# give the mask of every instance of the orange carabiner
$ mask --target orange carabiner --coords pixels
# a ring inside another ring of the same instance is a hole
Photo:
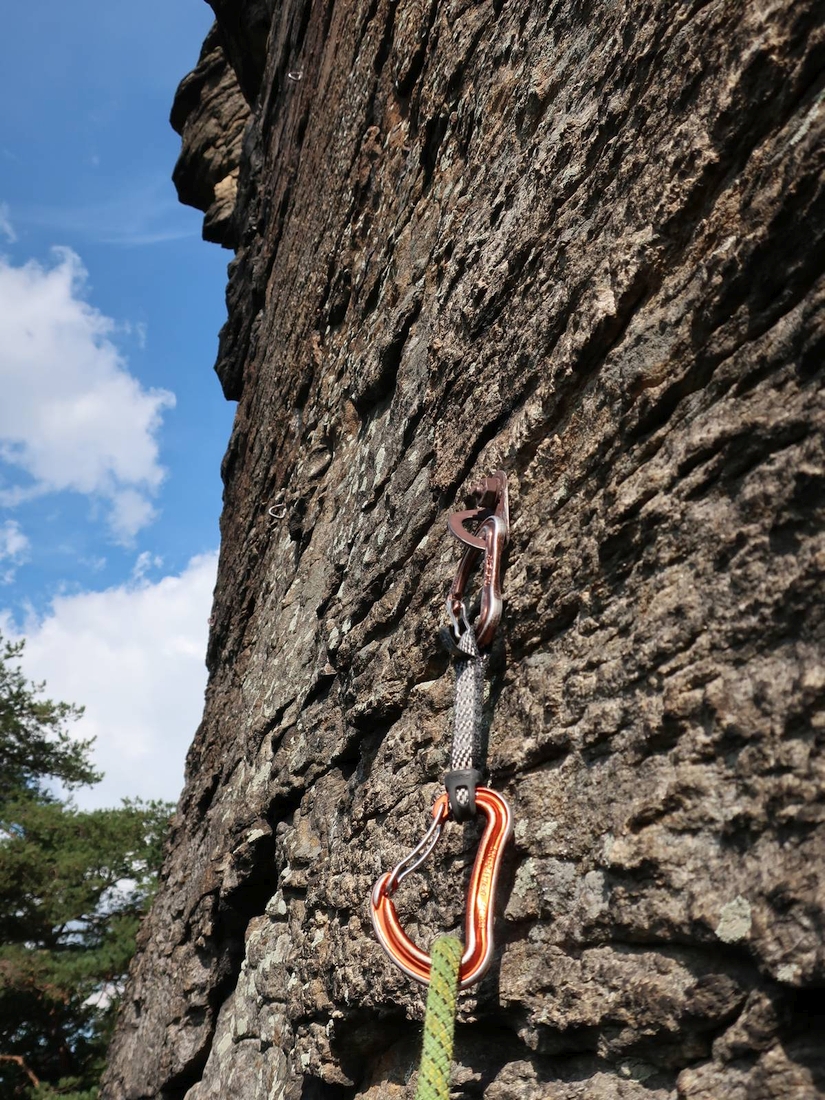
[[[465,924],[465,949],[460,964],[459,987],[464,990],[482,978],[491,963],[494,950],[493,933],[495,896],[500,866],[505,846],[512,835],[512,815],[505,799],[489,788],[479,787],[476,791],[476,806],[487,816],[487,823],[480,842],[468,890]],[[449,814],[448,795],[442,793],[433,806],[433,823],[425,837],[414,851],[376,882],[371,895],[372,922],[378,939],[392,961],[411,978],[423,984],[429,984],[431,967],[430,956],[413,943],[401,927],[392,897],[403,878],[423,862],[434,848]]]

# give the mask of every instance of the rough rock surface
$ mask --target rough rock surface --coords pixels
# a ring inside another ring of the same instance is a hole
[[[210,681],[157,902],[143,927],[103,1093],[106,1100],[412,1097],[423,995],[385,960],[371,933],[367,902],[372,881],[421,837],[446,763],[453,673],[435,638],[458,550],[444,519],[473,479],[501,466],[510,474],[514,523],[506,579],[506,620],[491,663],[489,711],[493,784],[510,798],[518,825],[506,867],[496,966],[460,1003],[455,1094],[492,1100],[793,1100],[825,1095],[823,834],[825,403],[825,30],[818,0],[653,0],[595,5],[586,0],[289,0],[271,4],[214,2],[223,40],[249,106],[214,116],[228,136],[246,125],[218,375],[239,410],[226,456],[222,551],[208,658]],[[424,873],[405,883],[399,909],[419,941],[460,926],[474,827],[453,827]],[[206,145],[191,135],[226,71],[177,104],[192,202],[216,175]],[[283,521],[266,512],[283,500]]]

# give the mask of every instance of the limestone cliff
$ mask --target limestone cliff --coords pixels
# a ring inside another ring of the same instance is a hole
[[[367,901],[372,881],[421,837],[446,764],[453,674],[436,636],[458,552],[445,518],[475,478],[502,466],[510,477],[513,517],[504,624],[491,661],[489,709],[493,784],[510,798],[518,826],[506,868],[494,970],[461,1000],[455,1095],[493,1100],[753,1100],[825,1096],[823,904],[825,394],[825,18],[818,0],[648,0],[619,4],[572,0],[213,0],[218,25],[177,97],[173,118],[185,141],[176,176],[182,199],[206,210],[205,235],[234,248],[217,371],[238,412],[223,467],[225,502],[204,718],[193,743],[159,897],[143,928],[103,1090],[106,1100],[412,1097],[423,995],[386,961],[371,932]],[[403,916],[420,941],[462,924],[464,865],[474,852],[474,829],[454,826],[423,874],[404,885]]]

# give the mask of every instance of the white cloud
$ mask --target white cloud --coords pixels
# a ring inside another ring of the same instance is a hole
[[[10,243],[14,243],[18,239],[11,222],[8,204],[4,202],[0,202],[0,234],[7,239]]]
[[[217,553],[194,557],[180,575],[167,575],[153,584],[142,579],[115,588],[55,598],[48,614],[41,620],[31,619],[21,631],[27,638],[22,667],[29,680],[44,681],[50,698],[86,705],[85,715],[71,729],[79,737],[95,737],[94,762],[106,775],[99,785],[75,793],[78,804],[87,808],[116,805],[122,797],[177,799],[182,786],[184,757],[201,717],[206,676],[204,663]],[[0,629],[11,639],[19,634],[8,612],[0,613]]]
[[[15,567],[25,561],[30,544],[29,540],[15,520],[7,520],[0,527],[0,584],[9,584],[15,579]]]
[[[0,407],[0,459],[31,476],[31,484],[6,484],[0,488],[0,503],[10,506],[49,492],[70,490],[105,500],[109,505],[109,525],[118,541],[127,542],[156,515],[150,500],[166,474],[159,462],[157,436],[163,411],[174,405],[174,395],[163,389],[143,389],[111,339],[116,325],[84,300],[86,273],[78,257],[68,249],[58,249],[53,266],[46,269],[33,261],[17,268],[0,256],[0,380],[4,399]]]
[[[133,489],[122,489],[113,496],[111,511],[109,518],[110,526],[118,541],[127,545],[131,542],[137,532],[156,518],[157,512],[146,496]]]

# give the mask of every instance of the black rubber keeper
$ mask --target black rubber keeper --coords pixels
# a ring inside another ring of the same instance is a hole
[[[477,769],[462,769],[460,770],[452,770],[445,775],[444,782],[448,797],[451,814],[454,820],[459,823],[468,821],[475,817],[477,812],[475,796],[476,787],[483,784],[484,778],[483,774]],[[467,805],[459,804],[457,793],[459,789],[466,789],[468,796]]]

